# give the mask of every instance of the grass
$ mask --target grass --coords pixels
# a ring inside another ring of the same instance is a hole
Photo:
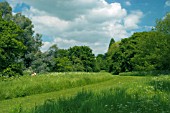
[[[139,95],[141,94],[136,93],[133,95],[129,95],[126,91],[126,89],[109,89],[111,90],[106,90],[102,92],[98,93],[90,92],[82,91],[84,92],[79,92],[75,97],[65,98],[61,98],[57,100],[46,100],[44,104],[40,106],[36,106],[35,108],[30,111],[23,111],[23,113],[50,113],[152,113],[169,113],[170,107],[170,97],[167,97],[168,101],[163,101],[162,96],[161,94],[156,94],[152,97],[150,98],[146,96],[144,98]]]
[[[29,95],[29,96],[8,99],[0,101],[0,113],[11,113],[9,112],[16,113],[44,113],[46,110],[49,113],[115,113],[122,113],[126,112],[139,113],[148,113],[152,111],[152,113],[161,113],[159,112],[169,113],[170,106],[170,98],[169,85],[170,77],[168,76],[150,77],[152,76],[113,76],[107,73],[70,73],[64,74],[62,73],[54,75],[53,73],[47,76],[43,75],[38,79],[44,78],[44,79],[49,77],[52,81],[54,76],[64,76],[65,80],[69,80],[74,79],[76,75],[78,78],[83,79],[80,75],[85,75],[92,79],[97,80],[94,82],[90,82],[86,84],[79,84],[74,87],[65,87],[62,89],[51,92],[42,93]],[[8,80],[2,82],[14,82],[15,80]],[[32,77],[33,81],[35,81],[39,78]],[[25,79],[22,77],[19,79]],[[100,77],[105,79],[99,79]],[[36,81],[39,82],[44,82],[42,81]],[[108,78],[105,76],[109,76]]]
[[[163,76],[159,77],[155,77],[152,79],[153,80],[149,82],[150,85],[154,87],[155,91],[169,92],[170,92],[170,77],[168,76]]]
[[[84,85],[96,83],[108,80],[112,78],[112,75],[105,73],[52,73],[45,75],[41,75],[33,77],[29,76],[24,76],[19,78],[2,80],[0,82],[0,100],[3,100],[15,98],[38,94],[52,92],[62,90],[69,88],[73,88],[79,86],[84,86]]]

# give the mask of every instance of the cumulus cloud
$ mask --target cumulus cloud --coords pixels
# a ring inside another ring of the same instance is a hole
[[[133,29],[137,29],[139,27],[138,24],[139,23],[141,18],[142,18],[143,14],[141,11],[132,11],[131,14],[130,14],[126,17],[125,17],[124,21],[124,25],[126,29],[130,30]]]
[[[45,50],[53,44],[57,44],[60,48],[67,48],[71,46],[78,45],[88,45],[93,49],[95,53],[102,53],[106,52],[109,42],[112,37],[117,41],[121,39],[129,36],[128,30],[133,30],[138,29],[138,25],[143,15],[142,11],[132,11],[129,15],[126,10],[126,9],[122,7],[120,3],[113,3],[109,4],[104,0],[51,0],[20,0],[20,2],[30,5],[29,9],[23,11],[23,14],[30,18],[32,20],[35,27],[35,31],[49,37],[58,37],[56,38],[52,38],[54,42],[44,42],[44,46],[43,46],[42,50]]]

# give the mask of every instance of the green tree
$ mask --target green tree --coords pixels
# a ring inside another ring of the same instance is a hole
[[[156,31],[161,32],[165,34],[169,34],[170,36],[170,13],[166,13],[168,14],[164,17],[164,19],[157,20],[155,28]]]
[[[72,69],[72,63],[69,59],[68,57],[64,57],[60,58],[56,58],[55,60],[56,64],[55,67],[55,71],[60,72],[67,72],[72,71],[73,67]]]
[[[23,55],[22,58],[24,62],[24,64],[26,68],[30,67],[32,62],[33,62],[34,57],[34,53],[35,54],[40,51],[40,47],[42,46],[42,38],[41,40],[42,35],[38,34],[35,34],[33,28],[34,27],[31,20],[20,13],[18,13],[14,15],[12,15],[12,9],[8,3],[9,2],[0,2],[0,11],[2,15],[1,17],[6,20],[10,22],[11,21],[12,21],[18,25],[22,30],[23,32],[19,35],[16,37],[27,47],[26,50]]]
[[[96,63],[98,66],[99,70],[107,70],[107,63],[106,56],[102,54],[98,54],[96,58]]]
[[[9,4],[8,2],[0,2],[0,13],[3,15],[1,15],[3,19],[8,20],[8,21],[11,20],[12,14],[12,9]]]
[[[167,50],[163,53],[165,54],[161,56],[163,57],[161,58],[164,65],[164,67],[163,65],[164,69],[170,69],[170,63],[166,61],[170,61],[170,43],[169,45],[170,41],[170,13],[167,13],[167,14],[164,19],[161,19],[157,21],[155,29],[157,32],[160,32],[164,34],[165,36],[166,34],[166,37],[168,45],[166,45]]]
[[[168,44],[166,35],[163,34],[163,33],[151,31],[152,32],[144,32],[139,34],[141,34],[139,38],[140,38],[140,40],[137,46],[138,52],[132,59],[132,60],[134,64],[135,70],[147,71],[158,70],[164,70],[165,68],[163,62],[163,57],[167,52],[167,48]]]
[[[116,42],[118,43],[113,44],[108,52],[109,56],[108,58],[109,64],[108,71],[113,73],[114,74],[119,74],[121,72],[125,72],[132,71],[133,69],[133,63],[131,62],[131,58],[133,58],[137,51],[136,49],[137,39],[137,34],[132,35],[130,38],[128,38],[122,39],[121,42]]]
[[[0,71],[4,73],[6,75],[12,76],[14,74],[19,73],[17,74],[22,74],[22,69],[21,65],[17,65],[20,64],[23,62],[20,59],[20,58],[25,50],[26,50],[26,48],[22,42],[18,39],[18,36],[22,34],[22,31],[14,22],[10,21],[9,22],[3,19],[1,15],[0,18],[0,63]],[[13,74],[10,74],[11,73]]]
[[[32,71],[38,73],[43,73],[51,71],[50,70],[50,68],[49,63],[51,59],[50,60],[46,53],[38,52],[34,55],[35,57],[33,58],[35,58],[32,63],[31,68]]]
[[[38,34],[36,34],[34,35],[33,27],[34,27],[31,20],[28,18],[22,15],[20,14],[22,13],[19,13],[13,16],[13,20],[23,31],[23,33],[19,36],[18,36],[21,41],[23,41],[24,44],[27,48],[27,50],[25,51],[23,56],[22,57],[24,61],[24,63],[26,67],[27,68],[31,66],[31,62],[32,63],[35,56],[34,54],[37,54],[35,53],[40,52],[40,48],[42,45],[42,38],[41,40],[42,35]]]
[[[96,67],[95,67],[96,65],[95,58],[94,54],[93,54],[91,49],[87,46],[76,46],[72,47],[68,49],[69,53],[69,57],[73,64],[73,65],[77,65],[81,66],[81,69],[85,69],[82,71],[90,72],[95,71]],[[75,67],[77,66],[72,66]]]

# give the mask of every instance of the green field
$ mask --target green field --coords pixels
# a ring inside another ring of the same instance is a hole
[[[130,113],[170,113],[170,77],[166,75],[156,77],[148,76],[118,76],[112,75],[108,73],[99,73],[53,73],[36,76],[35,77],[25,76],[19,78],[11,79],[7,79],[1,78],[0,85],[0,112],[3,113],[27,113],[25,112],[32,113],[32,112],[39,113],[76,113],[125,113],[123,112]]]

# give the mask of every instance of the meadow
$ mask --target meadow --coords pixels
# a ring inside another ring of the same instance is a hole
[[[0,86],[3,91],[2,94],[7,94],[11,93],[10,99],[8,98],[1,98],[0,105],[0,112],[5,113],[68,113],[152,113],[170,113],[170,76],[166,75],[154,76],[120,76],[112,75],[108,73],[51,73],[34,77],[26,76],[21,77],[16,79],[5,80],[1,80]],[[5,90],[6,87],[9,90]],[[18,89],[18,92],[14,91]],[[25,91],[27,93],[22,93]]]
[[[1,78],[0,85],[0,100],[12,99],[13,98],[21,97],[38,94],[52,92],[62,90],[79,86],[83,86],[88,84],[92,84],[98,82],[100,82],[111,79],[113,77],[109,74],[104,74],[104,76],[103,77],[103,73],[73,73],[69,72],[71,73],[57,73],[41,74],[37,76],[32,77],[28,75],[26,76],[16,78],[12,78],[4,79],[6,78]]]

